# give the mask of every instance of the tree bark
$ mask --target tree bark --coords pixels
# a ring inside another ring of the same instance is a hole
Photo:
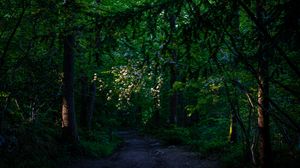
[[[76,143],[80,140],[79,139],[76,126],[74,99],[74,55],[75,39],[73,33],[67,31],[63,38],[64,52],[63,70],[64,74],[63,79],[63,90],[62,111],[62,133],[63,139],[67,142],[72,143]],[[70,5],[75,2],[72,0],[68,0],[70,1],[65,0],[65,6],[66,10],[70,10],[71,6]],[[66,24],[71,23],[72,23],[73,20],[71,15],[67,19]]]
[[[172,90],[173,86],[177,79],[177,67],[176,69],[177,63],[177,54],[175,49],[174,48],[175,44],[174,39],[174,37],[173,37],[176,30],[176,18],[175,14],[171,14],[169,20],[170,18],[170,42],[171,46],[170,53],[172,57],[172,62],[170,62],[170,86]],[[170,123],[173,124],[177,124],[177,104],[178,98],[177,91],[173,91],[173,92],[170,98]]]
[[[96,48],[95,55],[96,63],[98,67],[102,65],[101,55],[100,53],[101,41],[100,37],[101,29],[100,18],[99,14],[97,14],[95,20],[96,21],[95,28],[95,33],[96,31],[95,36],[96,36],[95,39],[95,50]],[[100,0],[96,0],[97,5],[98,5],[102,2]]]
[[[88,79],[85,75],[82,79],[82,91],[81,95],[82,99],[82,103],[80,117],[80,121],[81,125],[83,128],[87,128],[89,131],[92,127],[92,121],[95,104],[96,94],[96,87],[95,82],[97,78],[96,73],[92,82],[89,87],[88,83]]]
[[[88,95],[89,88],[88,87],[88,78],[85,74],[83,77],[82,75],[81,82],[81,103],[80,120],[80,125],[84,128],[86,128],[88,124],[87,123],[87,117],[86,113],[87,115],[88,100],[89,96]]]
[[[229,110],[231,111],[230,114],[230,123],[229,138],[229,142],[231,143],[235,143],[237,140],[237,125],[236,112],[234,112],[234,109]],[[232,106],[231,108],[233,108]]]
[[[187,119],[187,115],[185,109],[186,102],[185,104],[184,100],[184,96],[182,91],[178,91],[177,93],[178,97],[177,95],[178,109],[177,108],[178,117],[178,125],[184,127],[186,124]]]
[[[158,99],[160,99],[155,97],[153,103],[153,107],[154,111],[153,118],[154,121],[153,121],[156,127],[157,125],[159,127],[161,122],[160,119],[161,121],[160,116],[160,110],[157,104],[158,104]]]
[[[171,96],[170,99],[170,123],[173,124],[177,124],[177,96],[178,98],[177,93],[177,91],[174,91]],[[170,85],[172,89],[173,85],[176,81],[176,65],[174,64],[175,65],[171,65],[171,72]]]
[[[5,113],[7,112],[7,108],[10,101],[10,96],[6,97],[5,99],[4,96],[2,100],[0,100],[2,104],[0,106],[0,136],[3,132],[4,125],[5,119]]]
[[[269,73],[269,61],[268,63],[269,58],[269,54],[267,50],[267,42],[263,34],[260,31],[258,35],[259,45],[259,52],[261,53],[258,57],[258,119],[259,141],[259,155],[260,167],[267,168],[271,167],[271,144],[270,140],[269,121]],[[265,0],[256,0],[256,14],[260,25],[263,25],[265,15],[264,8]]]
[[[90,87],[89,99],[88,104],[89,104],[87,112],[87,124],[89,131],[92,127],[92,120],[95,107],[96,93],[96,87],[95,82],[97,78],[97,76],[95,75]]]
[[[159,95],[154,95],[153,99],[153,103],[152,107],[154,111],[153,116],[153,122],[155,126],[160,127],[161,123],[160,110],[160,93],[156,93]],[[157,79],[158,77],[158,66],[160,65],[156,64],[155,63],[154,70],[154,77],[152,78]],[[148,64],[146,65],[150,65],[150,63],[148,57],[146,57],[145,62]],[[154,88],[158,86],[159,85],[158,80],[156,81],[157,83],[154,87]]]
[[[269,91],[268,72],[268,61],[263,59],[265,58],[263,57],[262,57],[259,62],[259,71],[258,78],[259,76],[258,96],[258,119],[259,139],[259,145],[260,163],[262,168],[266,168],[270,167],[271,163],[271,145],[270,141],[269,124],[269,103],[268,99],[269,95]]]
[[[230,125],[229,138],[229,142],[234,143],[237,141],[237,116],[238,110],[237,111],[238,101],[236,98],[236,97],[231,96],[229,88],[226,81],[225,82],[225,88],[227,93],[226,93],[227,95],[230,107]],[[235,37],[237,37],[234,39],[239,39],[240,29],[239,30],[240,22],[239,9],[239,5],[237,0],[234,0],[232,3],[232,11],[233,15],[232,22],[232,29]],[[237,50],[239,50],[239,47],[237,47]]]

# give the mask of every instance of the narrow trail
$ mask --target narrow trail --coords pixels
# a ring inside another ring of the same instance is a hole
[[[108,158],[97,160],[79,160],[74,162],[70,167],[75,168],[215,168],[220,167],[217,161],[205,159],[201,159],[199,155],[195,153],[187,151],[179,147],[173,146],[162,146],[157,140],[138,136],[136,132],[132,131],[125,131],[121,132],[117,132],[117,135],[123,138],[125,142],[123,147],[117,152]]]

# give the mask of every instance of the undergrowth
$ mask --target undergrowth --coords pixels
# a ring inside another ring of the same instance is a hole
[[[66,145],[61,138],[61,133],[59,128],[54,126],[50,127],[51,126],[46,127],[44,123],[32,123],[28,124],[23,124],[22,127],[10,129],[1,135],[2,140],[5,141],[0,147],[0,168],[25,168],[32,167],[51,168],[60,167],[62,163],[66,163],[77,157],[104,157],[112,154],[121,142],[121,140],[115,136],[110,133],[112,132],[104,128],[98,128],[91,131],[80,131],[80,142],[76,145]]]
[[[121,144],[122,140],[119,138],[115,136],[108,130],[96,130],[92,131],[88,131],[84,133],[82,133],[80,144],[83,150],[83,156],[96,158],[108,156],[112,154],[117,147]]]
[[[239,144],[229,144],[227,140],[227,131],[221,128],[215,127],[211,127],[196,125],[192,127],[179,127],[175,126],[164,128],[157,129],[145,130],[145,132],[149,133],[162,140],[165,145],[182,145],[186,146],[195,152],[199,152],[203,158],[210,157],[216,157],[221,163],[222,167],[230,168],[239,167],[246,167],[244,159],[243,146]]]
[[[60,161],[66,159],[67,155],[64,155],[67,153],[66,148],[60,145],[58,137],[59,133],[55,127],[49,127],[41,126],[41,123],[32,123],[28,124],[25,124],[21,127],[11,128],[5,131],[2,135],[5,142],[2,146],[0,150],[0,168],[9,168],[13,167],[16,168],[39,167],[57,167]]]

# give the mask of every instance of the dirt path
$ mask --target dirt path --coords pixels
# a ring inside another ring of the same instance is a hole
[[[217,161],[211,160],[207,160],[202,159],[196,154],[185,150],[179,147],[171,146],[167,147],[163,146],[156,140],[148,138],[144,138],[139,136],[134,132],[125,131],[116,133],[121,137],[124,138],[125,142],[124,146],[117,152],[109,158],[98,160],[82,160],[76,161],[69,167],[76,168],[215,168],[219,167]]]

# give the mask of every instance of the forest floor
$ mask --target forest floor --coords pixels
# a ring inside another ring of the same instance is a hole
[[[70,165],[70,167],[75,168],[216,168],[220,166],[217,160],[213,158],[204,158],[199,154],[191,152],[187,150],[183,147],[177,146],[165,146],[161,144],[158,140],[152,138],[139,136],[135,131],[122,131],[115,133],[119,136],[124,139],[124,143],[122,147],[115,153],[110,157],[98,160],[88,159],[82,159],[74,161]]]

